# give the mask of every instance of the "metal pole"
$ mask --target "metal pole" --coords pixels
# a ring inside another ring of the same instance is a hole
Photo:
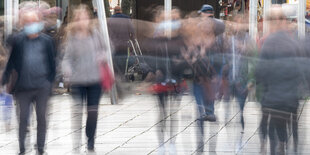
[[[297,18],[298,24],[298,37],[302,39],[303,38],[305,37],[305,16],[306,4],[306,0],[298,0],[298,14],[297,12],[298,16]]]
[[[104,41],[107,46],[108,60],[109,65],[110,65],[112,72],[113,76],[114,75],[113,62],[112,57],[112,53],[111,49],[110,42],[107,25],[107,22],[105,8],[103,1],[104,0],[97,0],[97,7],[98,19],[102,29],[104,40]],[[117,95],[116,86],[115,83],[110,93],[111,100],[111,104],[117,104]]]
[[[263,26],[263,33],[265,34],[269,32],[269,24],[267,20],[266,21],[268,14],[268,12],[271,6],[271,0],[264,0],[263,17],[264,17]]]
[[[5,0],[4,3],[4,11],[5,15],[4,28],[5,32],[4,30],[4,38],[6,41],[8,37],[11,33],[12,35],[13,23],[13,17],[12,19],[13,13],[13,4],[12,0]]]
[[[236,60],[235,45],[235,40],[233,35],[231,39],[232,43],[232,54],[233,52],[232,62],[232,64],[233,62],[232,67],[233,81],[235,81],[236,75]]]
[[[170,23],[169,24],[165,24],[165,32],[168,38],[171,38],[171,23],[166,21],[172,20],[171,19],[171,15],[172,5],[172,0],[165,0],[164,5],[165,15],[165,19],[166,23]]]
[[[19,19],[19,0],[13,0],[13,12],[14,20],[13,24],[14,28],[17,28],[17,26]]]
[[[250,0],[250,9],[249,13],[250,11],[249,18],[249,34],[252,39],[255,40],[257,35],[257,7],[258,3],[257,0]]]

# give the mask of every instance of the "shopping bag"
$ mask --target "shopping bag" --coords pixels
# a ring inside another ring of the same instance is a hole
[[[188,88],[187,84],[185,80],[183,80],[177,83],[157,83],[152,85],[149,89],[150,92],[155,93],[166,93],[170,92],[179,93],[186,91]]]
[[[115,79],[110,67],[109,66],[107,63],[101,63],[100,66],[100,71],[101,85],[104,91],[110,91],[112,88],[115,81]]]
[[[10,122],[11,118],[12,111],[13,105],[13,99],[12,95],[5,93],[1,92],[3,93],[0,93],[0,105],[2,116],[2,120],[6,122]]]

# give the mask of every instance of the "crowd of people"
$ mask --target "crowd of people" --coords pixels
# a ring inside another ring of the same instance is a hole
[[[153,22],[133,20],[128,16],[122,14],[120,6],[115,8],[115,14],[107,20],[108,32],[104,32],[93,11],[85,5],[80,5],[67,14],[66,19],[58,31],[56,24],[58,9],[39,6],[36,2],[28,2],[22,4],[19,11],[19,28],[5,42],[9,55],[8,60],[3,72],[2,82],[14,96],[18,107],[19,129],[18,133],[20,154],[26,154],[25,139],[32,104],[34,104],[37,117],[37,149],[40,155],[44,153],[47,125],[46,121],[47,105],[55,82],[63,81],[69,85],[71,94],[82,115],[83,105],[87,107],[87,119],[86,123],[87,149],[92,152],[95,148],[95,139],[99,104],[102,93],[107,90],[102,89],[102,79],[100,64],[109,61],[107,41],[103,33],[109,33],[113,55],[113,64],[117,85],[119,80],[124,80],[129,67],[135,66],[134,70],[143,75],[141,80],[145,83],[150,83],[148,90],[157,96],[160,111],[158,117],[161,121],[158,134],[159,144],[159,152],[164,155],[165,149],[164,145],[166,131],[170,131],[171,137],[178,131],[174,124],[167,125],[166,116],[170,115],[177,109],[182,99],[182,95],[188,91],[192,91],[197,109],[197,122],[199,129],[197,133],[197,152],[204,152],[205,130],[205,121],[217,122],[214,103],[221,101],[228,107],[233,99],[238,103],[241,113],[240,121],[242,130],[246,129],[243,112],[250,93],[255,92],[255,100],[261,104],[262,117],[260,125],[261,135],[261,153],[266,153],[266,137],[269,136],[271,154],[285,154],[288,137],[287,127],[292,128],[295,152],[298,150],[298,110],[301,100],[305,100],[309,93],[308,89],[310,77],[309,60],[310,52],[309,37],[299,38],[297,32],[296,23],[285,15],[285,11],[279,5],[273,6],[268,11],[268,17],[263,21],[269,23],[268,32],[258,38],[250,38],[248,27],[248,14],[237,14],[227,21],[223,21],[215,18],[213,6],[206,4],[199,10],[186,15],[182,14],[182,10],[175,8],[168,12],[162,7],[157,7],[154,12]],[[171,139],[169,150],[173,155],[176,151],[175,139]],[[143,55],[138,55],[134,48],[143,51]],[[262,31],[259,26],[258,32]],[[129,79],[134,80],[134,76]]]

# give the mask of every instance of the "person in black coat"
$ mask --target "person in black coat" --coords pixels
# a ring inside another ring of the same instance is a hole
[[[271,154],[276,154],[276,145],[278,145],[278,153],[283,154],[285,153],[285,144],[288,140],[286,126],[292,112],[297,110],[299,106],[299,85],[303,83],[304,72],[299,64],[300,64],[299,57],[300,50],[298,42],[294,38],[286,29],[287,24],[286,17],[284,16],[281,8],[276,7],[271,9],[269,20],[271,24],[270,29],[270,34],[264,42],[263,46],[260,53],[260,58],[256,68],[256,82],[264,87],[261,101],[263,116],[261,127],[264,136],[266,136],[267,126],[269,126],[270,149]],[[270,121],[268,123],[268,117],[270,117]],[[276,135],[279,138],[275,138]]]
[[[37,145],[39,154],[43,154],[44,150],[46,131],[46,118],[47,104],[51,91],[52,86],[55,76],[55,47],[52,38],[40,32],[43,30],[44,26],[40,19],[37,11],[31,10],[22,14],[21,19],[24,26],[23,31],[16,35],[13,42],[10,56],[3,75],[2,81],[2,85],[8,84],[12,71],[16,71],[17,75],[17,79],[14,86],[14,90],[17,103],[20,107],[19,136],[20,155],[25,153],[25,141],[29,111],[31,103],[35,103],[37,118]]]

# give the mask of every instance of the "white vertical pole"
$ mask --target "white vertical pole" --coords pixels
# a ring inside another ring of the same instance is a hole
[[[249,18],[249,34],[252,39],[255,40],[257,35],[257,9],[258,1],[256,0],[250,0],[250,9],[249,13],[250,11]]]
[[[4,27],[5,33],[4,35],[5,41],[12,32],[13,26],[13,17],[12,19],[13,13],[13,5],[12,0],[5,0],[4,3],[4,7],[5,11],[4,9],[5,17]]]
[[[104,39],[105,44],[107,45],[108,61],[109,64],[111,68],[113,76],[114,74],[113,64],[112,55],[111,46],[108,32],[107,23],[105,8],[103,1],[104,0],[96,0],[97,2],[97,7],[98,19],[101,26]],[[117,97],[116,90],[116,86],[114,85],[111,91],[111,104],[117,104]]]
[[[271,0],[264,0],[264,6],[263,15],[264,19],[263,24],[263,33],[265,34],[269,32],[269,24],[267,20],[268,13],[271,6]]]
[[[235,40],[233,35],[231,39],[232,43],[232,56],[233,54],[232,60],[232,64],[233,62],[232,67],[233,81],[235,81],[236,77],[236,60],[235,45]]]
[[[13,10],[14,22],[13,22],[15,29],[17,25],[19,20],[19,0],[13,0]]]
[[[304,38],[305,36],[305,14],[306,4],[306,0],[298,0],[298,12],[297,10],[298,17],[297,22],[298,20],[298,37],[300,38]]]
[[[165,21],[171,20],[171,16],[172,4],[172,0],[165,0],[164,3],[165,19]],[[165,32],[169,39],[170,37],[171,39],[171,24],[166,24],[165,27]],[[171,22],[166,22],[169,23]]]

